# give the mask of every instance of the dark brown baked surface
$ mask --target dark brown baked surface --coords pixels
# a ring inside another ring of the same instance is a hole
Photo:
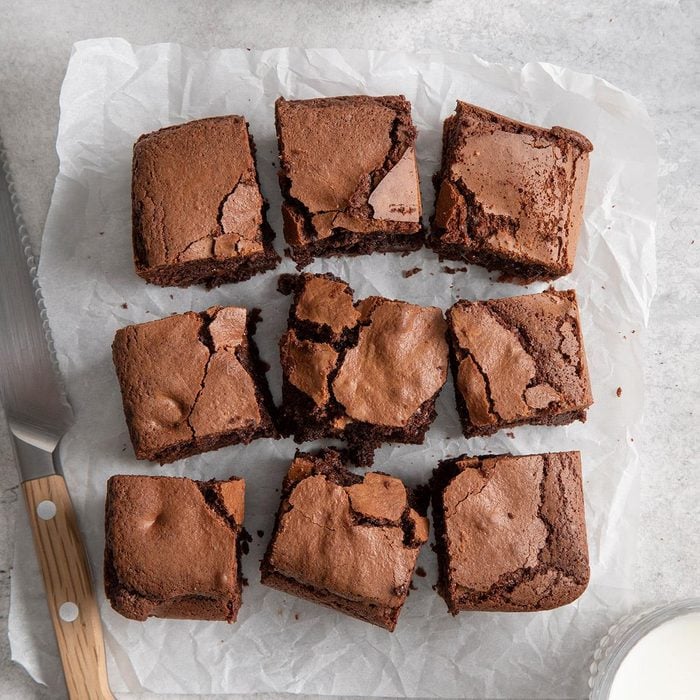
[[[455,113],[444,122],[442,165],[434,179],[437,197],[429,244],[442,258],[461,260],[503,272],[505,277],[521,281],[552,280],[572,271],[582,220],[591,144],[581,133],[560,127],[548,129],[522,123],[458,100]]]
[[[378,252],[415,250],[423,245],[422,209],[415,153],[416,131],[411,119],[410,104],[403,96],[372,97],[359,95],[351,96],[289,101],[279,97],[275,107],[281,169],[279,174],[284,200],[283,206],[284,234],[291,256],[301,268],[317,256],[354,255]]]
[[[113,343],[113,359],[121,390],[125,415],[136,457],[165,464],[191,455],[262,437],[277,437],[272,417],[272,403],[262,365],[252,338],[257,320],[257,312],[250,312],[243,308],[214,306],[201,313],[189,312],[119,329]]]
[[[477,302],[459,301],[447,312],[451,358],[457,406],[466,437],[489,435],[503,428],[526,424],[561,425],[577,420],[585,421],[587,409],[593,402],[575,292],[550,290],[537,294]]]
[[[177,477],[136,476],[116,475],[108,480],[105,514],[105,547],[104,574],[105,592],[113,608],[125,617],[142,621],[149,617],[235,621],[241,604],[240,537],[243,529],[245,482],[239,479],[203,482]]]
[[[263,584],[326,606],[392,631],[408,594],[419,549],[428,540],[428,524],[424,504],[396,478],[377,472],[369,472],[362,477],[345,470],[337,450],[325,450],[316,455],[298,451],[284,480],[282,498],[273,534],[261,566],[261,580]]]
[[[141,136],[134,146],[132,190],[134,259],[137,273],[149,282],[163,286],[186,286],[203,283],[210,287],[244,280],[259,272],[274,268],[280,261],[272,246],[274,235],[264,216],[268,205],[261,195],[254,159],[255,148],[244,117],[224,116],[198,120],[166,128]]]
[[[343,281],[332,275],[297,275],[280,277],[280,290],[293,296],[287,331],[280,340],[280,353],[283,372],[283,401],[281,428],[300,442],[326,437],[347,439],[351,459],[359,466],[371,466],[375,448],[385,442],[420,444],[435,416],[435,400],[446,380],[448,359],[445,322],[441,310],[373,296],[354,303],[352,289]]]
[[[584,592],[589,580],[589,568],[580,457],[577,451],[525,456],[504,455],[476,457],[463,456],[440,462],[431,481],[433,515],[439,568],[438,590],[453,615],[465,610],[504,611],[531,611],[551,609],[572,602]]]

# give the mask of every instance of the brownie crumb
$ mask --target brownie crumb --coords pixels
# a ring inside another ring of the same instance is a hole
[[[426,577],[426,572],[424,568],[422,566],[418,566],[415,572],[417,576],[422,577]]]
[[[121,304],[121,308],[123,309],[127,309],[128,308],[128,304],[125,302]]]
[[[294,619],[298,621],[299,619],[299,613],[295,613],[294,615]]]
[[[417,267],[411,268],[413,269],[403,271],[402,274],[404,278],[409,278],[413,276],[422,270],[422,268]]]
[[[257,530],[257,535],[260,539],[261,538],[264,536],[264,531],[262,530]]]
[[[417,589],[413,583],[413,581],[411,581],[409,585],[409,591],[413,590],[417,590]]]
[[[617,397],[621,397],[622,393],[622,388],[620,387],[618,387],[616,391],[616,393]]]
[[[459,272],[465,272],[469,269],[465,266],[461,267],[452,267],[445,265],[441,267],[441,271],[448,274],[455,274]]]
[[[103,236],[105,232],[104,231],[100,231],[99,234],[101,236]]]
[[[249,584],[249,582],[247,578],[245,577],[241,577],[241,584],[243,587],[247,587]]]
[[[514,433],[511,431],[509,431],[505,433],[508,438],[514,439],[515,437]]]

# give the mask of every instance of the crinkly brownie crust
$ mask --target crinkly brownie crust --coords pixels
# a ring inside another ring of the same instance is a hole
[[[466,610],[501,611],[531,611],[551,609],[572,602],[584,592],[589,580],[589,569],[580,457],[578,451],[524,456],[501,455],[478,457],[463,456],[440,462],[431,481],[433,514],[439,570],[438,591],[453,614]]]
[[[447,312],[451,360],[458,411],[466,437],[490,435],[501,429],[525,424],[562,425],[577,420],[585,421],[587,409],[593,402],[575,292],[550,290],[538,294],[476,302],[461,300]]]
[[[536,280],[552,280],[572,271],[582,222],[591,144],[582,134],[562,127],[544,128],[516,121],[458,100],[455,114],[447,118],[444,123],[442,165],[434,180],[437,198],[428,244],[444,259],[462,260],[502,272],[504,278],[527,283]]]
[[[347,472],[337,451],[325,450],[316,455],[297,452],[284,482],[282,498],[273,534],[261,566],[262,583],[290,594],[318,603],[392,631],[407,596],[419,550],[428,538],[428,522],[424,515],[426,503],[395,478],[378,472],[370,472],[363,477]]]
[[[411,119],[410,104],[403,96],[373,97],[359,95],[352,96],[290,101],[280,98],[276,102],[276,122],[281,166],[279,177],[284,199],[283,210],[284,232],[291,256],[301,268],[320,256],[367,254],[377,252],[416,250],[423,245],[422,209],[415,151],[416,131]]]
[[[373,296],[354,303],[352,289],[343,281],[330,275],[302,275],[280,277],[280,291],[293,295],[287,333],[280,339],[280,352],[283,371],[283,406],[281,414],[281,429],[299,442],[325,437],[345,438],[353,461],[359,466],[371,466],[375,448],[385,442],[420,444],[435,415],[435,401],[447,377],[446,327],[441,310]]]
[[[134,259],[137,273],[149,282],[163,286],[187,286],[201,283],[211,287],[227,282],[243,281],[258,273],[274,268],[280,261],[272,246],[274,235],[266,220],[267,202],[262,198],[255,162],[255,147],[243,116],[225,116],[198,120],[166,128],[140,137],[134,146],[132,186],[133,234]]]
[[[165,464],[195,454],[263,437],[277,437],[272,417],[273,406],[263,366],[252,338],[258,318],[257,311],[250,312],[243,308],[214,306],[201,313],[189,312],[146,323],[128,326],[117,331],[113,344],[113,359],[121,390],[126,421],[137,458]]]
[[[116,475],[108,480],[105,513],[105,549],[104,572],[105,592],[113,608],[127,618],[142,621],[150,617],[235,621],[241,604],[240,541],[243,533],[245,482],[239,479],[203,482],[176,477],[130,476]]]

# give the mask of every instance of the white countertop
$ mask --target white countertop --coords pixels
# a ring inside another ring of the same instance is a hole
[[[641,503],[642,522],[636,578],[641,605],[700,595],[700,524],[697,516],[700,497],[700,461],[696,453],[700,420],[695,404],[700,394],[700,237],[695,220],[700,217],[700,142],[697,137],[700,83],[700,5],[690,0],[599,0],[553,4],[543,0],[465,3],[461,0],[340,0],[275,2],[271,0],[195,3],[180,0],[112,3],[77,0],[35,0],[31,4],[0,0],[0,125],[33,244],[37,252],[58,164],[54,148],[58,111],[58,95],[73,41],[90,37],[119,35],[138,45],[170,40],[197,47],[331,46],[412,50],[431,45],[478,54],[486,59],[515,65],[537,59],[600,75],[643,100],[655,123],[661,161],[657,239],[659,289],[644,342],[647,391],[645,430],[633,438],[643,460]],[[15,511],[18,506],[17,476],[4,422],[0,422],[0,697],[43,698],[50,695],[9,659],[7,625]],[[583,663],[592,650],[581,649]]]

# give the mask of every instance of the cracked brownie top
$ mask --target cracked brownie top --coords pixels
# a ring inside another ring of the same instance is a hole
[[[285,236],[297,261],[308,262],[311,254],[299,252],[303,247],[339,238],[337,252],[356,253],[373,251],[363,248],[370,233],[385,250],[397,242],[384,238],[382,234],[415,234],[421,232],[421,200],[415,149],[416,131],[412,123],[409,102],[402,96],[374,97],[359,95],[340,97],[289,101],[279,97],[275,105],[281,167],[280,180],[285,199],[283,208]],[[330,247],[324,253],[318,245],[312,254],[329,254]]]
[[[363,478],[344,469],[338,451],[326,450],[316,455],[297,452],[284,483],[284,491],[276,526],[263,566],[264,572],[272,571],[305,586],[350,600],[390,607],[400,607],[405,600],[420,546],[428,540],[428,519],[416,510],[416,499],[399,479],[377,472],[367,473]]]
[[[431,245],[444,257],[467,260],[524,280],[556,278],[572,270],[581,225],[591,143],[579,133],[562,127],[544,128],[522,123],[458,100],[455,114],[446,119],[444,126],[442,167],[436,178],[437,198]]]
[[[280,353],[284,379],[283,394],[286,427],[300,441],[319,437],[342,436],[348,440],[353,460],[364,466],[371,466],[373,449],[384,441],[420,443],[434,416],[434,402],[447,377],[448,352],[445,321],[441,310],[375,296],[354,302],[352,289],[343,281],[330,275],[313,275],[307,274],[280,277],[280,291],[295,293],[289,319],[289,329],[280,339]]]
[[[466,435],[486,435],[504,427],[528,423],[552,424],[585,418],[585,411],[593,402],[581,332],[575,292],[550,290],[538,294],[477,302],[459,301],[447,313],[458,405]]]
[[[587,585],[589,574],[580,460],[578,451],[524,456],[503,455],[483,457],[464,456],[441,462],[431,482],[440,572],[439,590],[453,613],[467,609],[494,610],[534,610],[547,609],[571,602],[581,594]]]
[[[135,261],[138,272],[147,279],[160,283],[164,267],[189,265],[202,278],[208,273],[194,265],[196,261],[228,261],[256,256],[258,261],[271,254],[264,218],[265,204],[258,184],[251,141],[245,119],[237,115],[203,119],[169,127],[141,136],[134,146],[132,191]]]
[[[146,323],[128,326],[117,331],[113,345],[113,356],[122,392],[125,414],[137,458],[165,462],[219,446],[216,440],[222,436],[225,444],[274,434],[267,406],[267,389],[262,376],[256,369],[249,333],[253,320],[245,308],[214,306],[201,313],[189,312]]]
[[[238,538],[243,526],[245,481],[233,478],[227,481],[198,482],[186,478],[118,475],[110,478],[107,485],[105,555],[105,585],[107,594],[114,608],[127,617],[143,620],[150,616],[163,617],[235,620],[240,603],[241,583],[239,565]]]

